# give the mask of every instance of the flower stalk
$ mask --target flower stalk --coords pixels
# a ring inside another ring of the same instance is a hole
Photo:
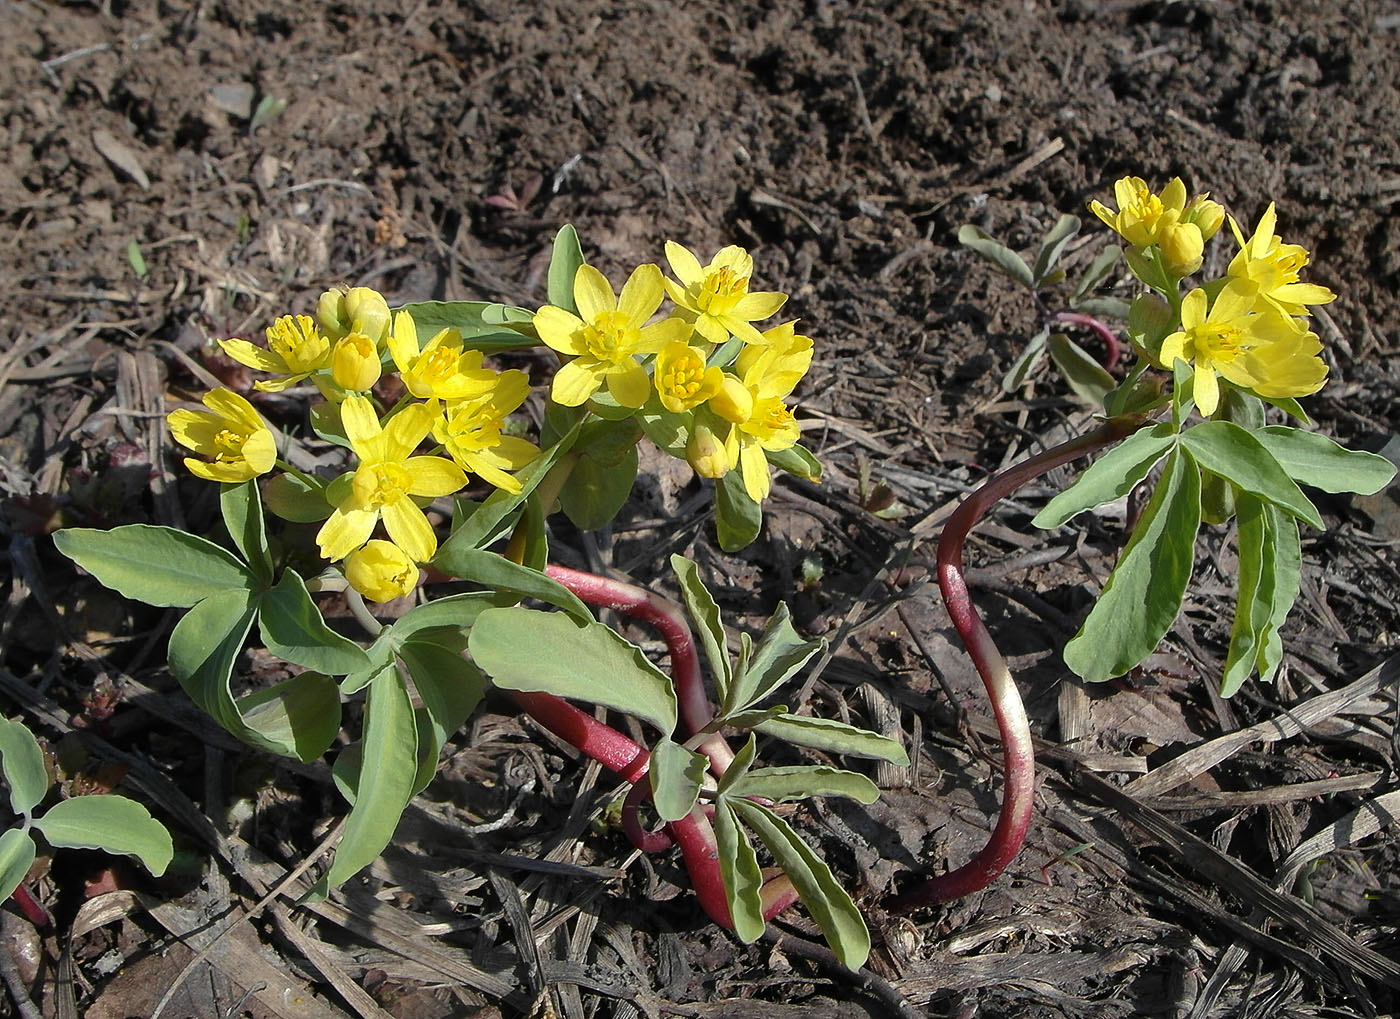
[[[1029,726],[1022,699],[1004,659],[983,622],[971,598],[964,575],[963,548],[969,532],[991,508],[1025,484],[1056,467],[1125,438],[1149,422],[1132,414],[1109,420],[1095,430],[1032,457],[990,478],[958,506],[942,530],[937,549],[937,570],[940,589],[947,611],[987,690],[1003,741],[1004,789],[998,822],[987,844],[972,860],[945,874],[932,877],[896,896],[887,906],[897,913],[955,899],[989,886],[1018,854],[1030,826],[1034,792],[1034,757]]]

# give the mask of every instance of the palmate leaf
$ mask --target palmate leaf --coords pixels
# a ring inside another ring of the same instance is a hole
[[[559,494],[560,505],[571,522],[582,531],[598,530],[612,521],[625,504],[631,493],[636,479],[639,461],[637,449],[635,443],[621,452],[616,463],[606,465],[588,455],[581,456]]]
[[[1064,661],[1076,674],[1093,683],[1124,674],[1151,653],[1177,617],[1193,567],[1195,538],[1200,522],[1200,471],[1186,450],[1179,447],[1168,460],[1168,465],[1106,585],[1079,633],[1065,646]]]
[[[586,605],[568,589],[542,572],[513,562],[496,553],[461,545],[449,547],[450,543],[439,550],[432,563],[436,568],[449,575],[525,597],[531,597],[556,605],[580,620],[592,620],[592,616]]]
[[[301,578],[294,570],[286,569],[276,586],[260,595],[257,601],[260,633],[267,649],[285,660],[306,668],[332,675],[345,675],[366,667],[370,661],[359,645],[329,628]]]
[[[721,708],[721,713],[725,715],[743,711],[760,701],[798,672],[811,658],[825,647],[825,640],[804,641],[791,625],[789,612],[785,604],[780,603],[769,620],[744,670],[736,672]]]
[[[756,833],[790,880],[838,958],[851,970],[858,970],[867,960],[870,948],[870,936],[861,916],[849,894],[836,880],[826,864],[783,819],[769,809],[749,800],[727,799],[743,823]]]
[[[460,651],[431,639],[407,639],[399,646],[398,653],[423,704],[417,713],[419,769],[413,787],[414,794],[425,788],[436,774],[439,755],[444,744],[463,724],[481,700],[486,687],[485,677],[473,663],[462,657]],[[460,630],[450,631],[463,646],[466,640]],[[422,638],[429,638],[435,631],[421,630]]]
[[[1226,478],[1237,488],[1276,505],[1318,529],[1325,528],[1320,514],[1281,465],[1255,435],[1241,426],[1221,419],[1203,422],[1182,432],[1180,442],[1202,468]]]
[[[500,688],[528,692],[541,692],[601,705],[627,713],[653,725],[663,737],[671,735],[677,723],[677,701],[671,682],[636,647],[599,622],[579,620],[565,614],[509,607],[482,611],[471,630],[469,647],[473,660]]]
[[[262,504],[256,482],[251,479],[237,484],[221,484],[220,489],[220,502],[223,519],[233,541],[259,581],[264,585],[272,582],[273,564],[267,541]]]
[[[235,556],[212,542],[173,528],[133,523],[105,531],[87,528],[69,528],[56,532],[53,537],[56,548],[98,579],[101,583],[128,598],[162,607],[190,607],[211,595],[232,591],[247,591],[257,586],[257,578]]]
[[[1323,435],[1285,426],[1269,426],[1253,433],[1295,482],[1332,493],[1374,494],[1390,483],[1396,473],[1395,465],[1383,457],[1368,452],[1348,450]]]

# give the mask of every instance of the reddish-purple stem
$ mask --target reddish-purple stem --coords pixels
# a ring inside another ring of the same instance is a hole
[[[700,731],[713,720],[713,709],[705,692],[698,658],[691,633],[681,608],[669,601],[635,585],[549,563],[544,572],[590,605],[610,608],[650,624],[660,633],[668,648],[681,718],[690,734]],[[722,775],[734,758],[733,752],[721,736],[713,734],[698,748],[709,757],[714,774]]]
[[[1114,418],[1091,432],[1039,454],[987,480],[956,509],[946,523],[938,543],[937,564],[940,589],[950,617],[983,680],[996,717],[1003,744],[1005,786],[998,823],[986,846],[970,861],[948,873],[930,878],[896,896],[887,906],[894,912],[901,912],[961,897],[988,886],[1018,854],[1030,826],[1034,791],[1034,758],[1028,721],[1020,695],[1005,662],[971,600],[963,574],[963,547],[968,533],[995,504],[1044,472],[1126,437],[1148,422],[1139,417]]]
[[[1051,315],[1051,321],[1080,325],[1091,330],[1100,338],[1104,346],[1104,350],[1101,362],[1106,370],[1111,370],[1118,362],[1121,352],[1121,343],[1116,334],[1104,323],[1096,317],[1082,313],[1067,311],[1061,311]]]

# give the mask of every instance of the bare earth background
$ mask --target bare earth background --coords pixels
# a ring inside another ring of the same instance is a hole
[[[876,576],[914,542],[916,559],[961,491],[990,471],[1086,425],[1087,414],[1048,373],[1007,395],[999,379],[1039,322],[1032,302],[952,240],[972,222],[1021,249],[1128,173],[1208,191],[1249,225],[1275,199],[1283,235],[1314,252],[1309,276],[1340,295],[1318,318],[1332,380],[1308,405],[1322,431],[1376,450],[1397,435],[1400,265],[1400,6],[1394,3],[782,2],[689,5],[593,2],[23,2],[2,4],[0,234],[0,476],[9,564],[0,700],[44,736],[74,781],[145,798],[174,831],[181,857],[160,883],[98,854],[69,853],[32,883],[56,924],[40,933],[4,913],[5,970],[49,1015],[148,1016],[221,914],[248,908],[316,848],[343,809],[324,768],[290,768],[232,744],[188,706],[161,663],[172,615],[123,605],[56,555],[46,534],[61,524],[181,523],[214,533],[213,493],[180,469],[161,416],[218,378],[246,388],[249,378],[211,353],[212,337],[250,336],[339,281],[378,287],[395,303],[433,297],[539,305],[553,232],[574,222],[590,258],[615,280],[676,238],[706,256],[727,242],[752,249],[760,288],[782,290],[819,348],[798,416],[830,472],[823,486],[779,482],[761,540],[736,557],[714,547],[708,491],[661,460],[646,463],[640,498],[607,536],[555,535],[558,556],[665,587],[669,552],[696,556],[732,621],[751,627],[794,590],[799,624],[833,638],[835,656],[805,692],[813,709],[902,732],[919,759],[869,811],[832,805],[796,817],[858,893],[878,942],[867,975],[857,981],[802,951],[806,920],[786,924],[783,942],[745,947],[707,924],[670,859],[634,859],[620,835],[589,823],[614,786],[493,702],[454,743],[442,776],[404,821],[396,849],[328,905],[275,904],[216,943],[168,1005],[166,1016],[571,1016],[1346,1017],[1394,1013],[1400,979],[1395,702],[1398,513],[1389,499],[1323,502],[1332,530],[1304,536],[1305,593],[1285,635],[1291,657],[1276,688],[1250,685],[1227,705],[1210,694],[1228,638],[1234,560],[1224,531],[1211,532],[1187,615],[1147,670],[1107,689],[1070,683],[1057,657],[1121,547],[1121,518],[1037,536],[1026,522],[1064,476],[1021,494],[969,548],[980,602],[1018,670],[1038,734],[1048,741],[1035,830],[1014,868],[983,895],[904,919],[880,907],[903,873],[957,864],[981,844],[997,805],[996,748],[977,682],[926,585],[895,605]],[[260,396],[265,416],[295,428],[304,403]],[[1067,259],[1082,268],[1106,238],[1091,222]],[[148,270],[138,277],[126,251],[135,240]],[[547,359],[519,361],[543,382]]]

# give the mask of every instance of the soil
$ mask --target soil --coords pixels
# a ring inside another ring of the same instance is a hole
[[[1400,295],[1400,6],[1368,3],[781,1],[692,6],[639,2],[47,2],[15,0],[0,39],[3,358],[0,370],[0,470],[11,570],[2,635],[6,702],[55,746],[125,763],[124,791],[150,799],[154,772],[190,810],[173,818],[184,869],[158,884],[85,853],[32,882],[58,925],[36,934],[7,912],[8,978],[52,1014],[67,931],[94,890],[139,888],[146,904],[72,939],[78,1006],[87,1016],[145,1015],[191,956],[168,950],[185,914],[257,903],[248,860],[272,860],[271,884],[310,853],[343,809],[322,769],[289,769],[222,739],[187,706],[161,663],[171,614],[129,608],[74,572],[45,536],[57,525],[150,521],[213,530],[212,493],[183,472],[160,425],[166,405],[206,389],[209,372],[238,387],[250,381],[212,351],[213,338],[252,335],[339,281],[380,288],[393,303],[433,298],[541,305],[553,235],[575,224],[590,260],[617,282],[675,238],[703,255],[731,242],[751,249],[762,288],[782,290],[819,351],[798,410],[808,442],[829,467],[824,484],[779,482],[759,542],[734,557],[717,550],[705,489],[656,460],[644,461],[643,496],[599,539],[559,530],[557,554],[666,589],[670,552],[697,557],[731,621],[752,628],[787,596],[802,627],[834,637],[834,657],[806,690],[815,709],[867,721],[889,702],[919,761],[872,809],[829,806],[797,817],[865,907],[877,944],[864,984],[802,951],[806,920],[789,921],[784,941],[745,946],[707,925],[673,860],[629,857],[624,839],[585,824],[612,787],[494,701],[455,741],[443,773],[399,831],[398,846],[339,900],[360,922],[290,907],[240,926],[165,1015],[585,1015],[1077,1017],[1370,1016],[1400,1009],[1394,830],[1397,752],[1393,674],[1400,515],[1390,500],[1323,502],[1330,531],[1304,535],[1305,592],[1284,636],[1291,657],[1279,682],[1221,701],[1210,692],[1229,636],[1232,551],[1223,529],[1205,543],[1189,610],[1146,669],[1109,689],[1074,685],[1057,658],[1122,544],[1121,519],[1050,537],[1065,554],[1046,564],[1028,516],[1066,477],[1058,474],[998,512],[968,553],[987,620],[1017,668],[1037,733],[1050,743],[1030,846],[987,893],[905,919],[881,907],[907,871],[938,871],[975,852],[996,813],[995,755],[977,682],[927,584],[891,602],[879,571],[925,548],[958,495],[991,471],[1089,424],[1088,413],[1046,366],[1010,393],[1001,378],[1040,323],[1035,301],[954,240],[968,222],[1025,252],[1066,212],[1087,221],[1065,256],[1072,281],[1106,240],[1086,206],[1128,173],[1208,191],[1248,228],[1272,200],[1283,236],[1313,252],[1307,276],[1339,294],[1317,317],[1332,377],[1307,406],[1319,429],[1347,444],[1379,450],[1396,441]],[[1116,790],[1207,740],[1299,709],[1325,691],[1353,691],[1340,707],[1241,742],[1176,787]],[[1300,885],[1269,892],[1287,855],[1315,832],[1337,836]],[[252,958],[303,989],[307,1000],[252,995]],[[305,406],[270,395],[259,406],[273,421],[295,427]],[[447,976],[439,950],[496,979]],[[1333,824],[1372,803],[1382,828]],[[546,856],[574,867],[562,876],[519,869]],[[1084,778],[1086,757],[1111,787]]]

